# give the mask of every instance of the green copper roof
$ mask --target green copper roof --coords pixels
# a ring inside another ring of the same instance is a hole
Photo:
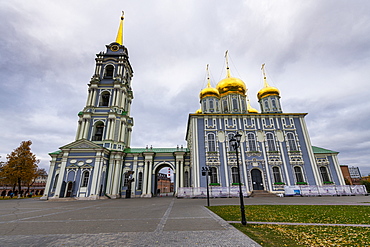
[[[169,153],[181,151],[185,152],[189,152],[189,149],[185,148],[151,148],[152,149],[148,148],[129,148],[124,150],[125,153],[140,153],[147,152],[164,153]]]
[[[59,154],[63,151],[59,150],[57,151],[56,151],[49,153],[49,155],[54,154]]]
[[[318,147],[314,146],[312,146],[313,152],[316,154],[321,154],[334,153],[338,154],[339,152],[334,151]]]

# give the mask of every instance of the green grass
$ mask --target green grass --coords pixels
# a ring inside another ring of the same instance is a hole
[[[333,205],[246,205],[245,209],[247,221],[276,222],[290,222],[313,223],[351,224],[370,224],[370,206]],[[240,207],[236,205],[229,206],[212,206],[208,208],[227,221],[241,221],[240,211]]]
[[[329,226],[313,226],[297,225],[299,226],[285,225],[249,224],[245,226],[239,224],[231,224],[263,246],[370,246],[370,228],[365,227]],[[247,205],[245,208],[247,221],[274,222],[290,222],[313,223],[346,224],[370,224],[370,206],[331,205]],[[240,206],[212,206],[208,208],[227,221],[240,221]]]

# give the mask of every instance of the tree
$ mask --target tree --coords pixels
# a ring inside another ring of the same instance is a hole
[[[19,147],[17,148],[7,156],[7,162],[3,169],[6,180],[10,182],[14,187],[15,189],[15,185],[18,184],[18,190],[20,193],[21,189],[22,183],[29,185],[34,179],[36,175],[37,178],[37,171],[39,160],[37,160],[35,155],[31,151],[31,147],[32,141],[28,141],[22,141]]]
[[[43,177],[43,178],[47,177],[47,173],[45,169],[43,168],[37,168],[37,170],[33,178],[30,182],[30,183],[27,184],[28,189],[29,191],[29,189],[35,182],[38,177]]]

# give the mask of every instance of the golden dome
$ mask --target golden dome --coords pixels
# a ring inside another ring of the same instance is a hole
[[[252,107],[251,107],[249,99],[247,101],[247,109],[248,113],[258,113],[258,110]]]
[[[274,95],[275,96],[280,96],[280,92],[277,88],[269,86],[265,87],[260,90],[257,95],[258,99],[259,100],[265,97]]]
[[[220,95],[223,95],[227,93],[238,93],[244,95],[246,94],[247,89],[245,83],[241,80],[237,78],[229,77],[227,77],[219,82],[216,87],[217,90],[219,91]]]
[[[203,110],[199,109],[194,113],[199,114],[203,113],[202,112],[202,111]]]
[[[267,81],[266,77],[265,68],[264,69],[265,65],[266,64],[262,64],[262,68],[261,69],[263,73],[264,79],[264,88],[263,88],[259,91],[257,95],[258,99],[259,100],[265,97],[270,96],[280,96],[280,92],[277,88],[273,87],[270,86]]]
[[[218,90],[217,89],[210,86],[210,83],[208,83],[206,88],[205,88],[200,92],[199,96],[201,100],[205,97],[209,96],[213,96],[219,98],[220,98],[220,95]]]

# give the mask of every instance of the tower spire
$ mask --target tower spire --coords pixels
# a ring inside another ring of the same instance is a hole
[[[227,78],[230,78],[231,77],[230,72],[229,66],[228,55],[228,49],[225,53],[226,65]]]
[[[121,19],[117,35],[116,40],[116,42],[120,44],[121,45],[123,45],[123,36],[124,20],[124,11],[122,11]]]

